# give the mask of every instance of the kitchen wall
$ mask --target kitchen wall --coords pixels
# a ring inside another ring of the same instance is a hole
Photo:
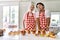
[[[56,11],[54,12],[59,11],[60,13],[60,1],[51,1],[47,2],[44,2],[46,9],[49,9],[51,11]]]
[[[37,2],[41,2],[45,4],[45,8],[50,10],[51,11],[60,11],[60,0],[21,0],[23,3],[23,1],[26,2],[32,1],[33,2],[36,4]]]

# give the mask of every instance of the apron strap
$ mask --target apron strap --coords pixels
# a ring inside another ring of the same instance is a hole
[[[28,11],[27,15],[27,19],[28,19],[29,13]],[[33,12],[32,15],[33,17]]]

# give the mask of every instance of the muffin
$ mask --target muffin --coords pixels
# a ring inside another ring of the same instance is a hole
[[[36,32],[36,30],[31,30],[32,34],[35,34]]]
[[[23,30],[21,31],[20,31],[22,35],[25,35],[26,33],[27,32]]]
[[[41,33],[40,31],[36,31],[35,36],[39,36]]]
[[[19,35],[21,33],[18,31],[17,30],[16,35]]]
[[[42,30],[41,33],[42,37],[43,36],[46,34],[45,30]]]
[[[30,34],[32,32],[30,30],[26,30],[25,29],[26,33]]]

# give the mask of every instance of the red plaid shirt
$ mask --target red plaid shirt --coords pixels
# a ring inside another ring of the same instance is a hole
[[[45,16],[45,12],[43,12],[39,13],[39,14],[40,26],[41,29],[46,29],[46,24],[47,24]]]

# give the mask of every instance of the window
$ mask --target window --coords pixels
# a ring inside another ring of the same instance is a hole
[[[51,27],[59,27],[60,23],[59,19],[60,21],[60,12],[52,12],[51,15]]]
[[[3,27],[6,28],[7,27],[8,29],[9,25],[16,25],[18,29],[18,16],[19,12],[18,11],[19,9],[18,8],[20,7],[16,6],[3,6]]]

